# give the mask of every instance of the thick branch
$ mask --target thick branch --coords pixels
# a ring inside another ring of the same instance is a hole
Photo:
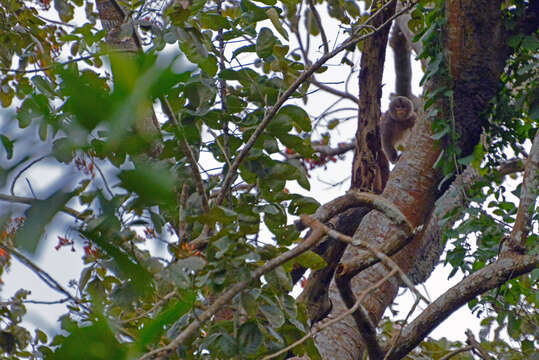
[[[538,265],[536,256],[516,255],[510,256],[502,257],[497,261],[472,274],[450,289],[431,304],[413,321],[407,326],[404,329],[401,337],[393,351],[387,358],[387,360],[396,360],[401,359],[413,349],[435,328],[459,308],[464,305],[477,296],[489,290],[497,287],[503,284],[509,280],[531,271]]]

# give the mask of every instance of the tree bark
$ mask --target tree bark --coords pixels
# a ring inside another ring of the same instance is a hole
[[[500,33],[502,21],[499,1],[481,0],[472,3],[459,1],[448,1],[447,49],[453,50],[448,54],[455,85],[454,93],[455,99],[454,118],[463,154],[469,153],[477,143],[483,124],[479,115],[496,91],[505,59],[503,50],[504,42]],[[437,188],[440,176],[434,165],[440,153],[440,149],[431,137],[431,123],[420,119],[408,143],[407,150],[390,175],[382,196],[395,204],[414,226],[424,224],[430,215],[436,199],[441,195]],[[343,321],[327,328],[316,336],[315,341],[323,357],[327,359],[359,359],[364,350],[360,334],[352,317],[348,317]],[[375,245],[379,245],[394,238],[405,236],[404,231],[393,224],[381,213],[373,211],[363,219],[354,236]],[[363,304],[374,324],[378,323],[387,307],[394,301],[400,283],[396,278],[390,282],[386,282],[376,291],[369,294]],[[354,293],[358,294],[385,276],[389,272],[383,265],[377,264],[352,279],[351,283]],[[419,237],[392,258],[407,273],[416,261],[420,260],[421,241]],[[334,317],[346,309],[333,282],[329,291],[333,309],[329,316]],[[354,258],[360,254],[360,250],[349,246],[342,260]],[[354,163],[354,187],[359,183],[362,166]],[[366,135],[360,133],[365,127],[360,123],[358,146]],[[440,112],[450,114],[449,107]],[[432,89],[437,88],[435,83],[428,86]],[[478,83],[479,77],[484,84]]]

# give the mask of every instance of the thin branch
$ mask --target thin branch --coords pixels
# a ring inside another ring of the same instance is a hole
[[[225,158],[225,160],[229,167],[233,164],[230,161],[228,154],[228,152],[223,145],[219,140],[217,134],[210,129],[208,128],[207,130],[210,135],[215,138],[215,142],[223,154]]]
[[[29,205],[33,205],[34,203],[35,202],[40,200],[32,198],[26,197],[14,196],[2,194],[0,194],[0,201],[5,201],[15,203],[21,203]],[[60,210],[65,213],[70,215],[76,218],[76,219],[80,219],[82,220],[86,217],[83,214],[69,207],[65,206],[63,206]]]
[[[376,326],[371,320],[369,315],[363,306],[359,306],[356,311],[353,312],[352,315],[362,339],[366,347],[370,359],[381,359],[383,355],[383,351],[377,339]],[[351,287],[350,281],[337,281],[337,284],[339,292],[343,301],[348,308],[352,308],[357,301]],[[390,272],[393,271],[397,274],[399,270],[389,268]]]
[[[367,20],[365,24],[359,27],[356,32],[340,45],[330,52],[325,54],[317,61],[300,75],[294,82],[278,99],[275,104],[266,114],[264,118],[253,133],[234,161],[223,182],[221,191],[216,201],[216,205],[221,205],[229,188],[234,180],[240,164],[246,156],[264,130],[277,113],[280,108],[284,103],[297,89],[301,84],[305,81],[317,70],[330,59],[346,49],[348,47],[356,44],[361,41],[371,37],[379,31],[389,25],[392,21],[416,4],[413,0],[409,5],[399,12],[396,13],[370,33],[363,35],[358,35],[359,31],[367,27],[371,19],[376,16],[379,12],[384,10],[389,5],[385,4],[372,16]]]
[[[315,20],[319,28],[322,39],[324,49],[324,53],[328,53],[329,51],[328,40],[322,23],[320,15],[314,5],[313,0],[307,0],[307,2],[311,11],[312,15],[314,15]]]
[[[93,157],[91,158],[94,166],[98,171],[101,177],[103,182],[106,189],[109,193],[111,197],[114,197],[114,194],[109,186],[109,185],[105,176],[100,167],[95,161]]]
[[[356,104],[358,104],[359,100],[359,99],[350,93],[338,90],[318,81],[314,79],[313,78],[310,82],[314,85],[323,90],[339,97],[348,99],[352,101]]]
[[[481,345],[481,344],[476,341],[471,330],[468,329],[465,333],[467,338],[467,343],[479,352],[480,356],[485,360],[493,360],[493,359],[489,354]]]
[[[453,357],[460,353],[472,350],[474,349],[474,347],[470,345],[471,346],[466,346],[462,348],[454,350],[440,358],[439,360],[448,360]]]
[[[73,28],[76,28],[76,26],[71,24],[59,21],[54,20],[44,17],[40,15],[34,15],[43,21],[53,23],[58,25],[65,26]]]
[[[10,188],[10,193],[14,196],[15,196],[14,189],[16,182],[18,179],[22,174],[23,173],[35,164],[40,161],[44,159],[50,155],[44,155],[32,161],[19,171],[13,179]]]
[[[174,290],[165,295],[165,296],[156,303],[153,307],[146,311],[134,317],[127,319],[119,321],[119,324],[124,324],[141,319],[154,311],[159,308],[163,305],[174,296],[177,292]]]
[[[535,211],[536,200],[539,193],[539,130],[535,135],[529,155],[525,165],[525,172],[523,178],[521,189],[519,206],[513,229],[511,233],[510,241],[508,245],[511,250],[522,252],[526,250],[526,241],[531,230],[531,220]]]
[[[328,156],[332,156],[339,155],[343,154],[355,148],[355,142],[348,143],[340,143],[337,147],[333,148],[328,145],[315,145],[317,144],[312,145],[313,150],[317,153]],[[294,153],[289,155],[287,154],[285,155],[287,159],[294,159],[301,158],[301,154]]]
[[[182,133],[179,137],[178,142],[180,148],[186,157],[191,166],[197,190],[202,199],[202,205],[204,213],[208,214],[210,210],[208,199],[204,186],[203,180],[200,173],[197,162],[190,146],[187,142]],[[180,126],[178,121],[170,104],[167,99],[163,97],[161,100],[164,112],[178,130]]]
[[[383,213],[386,216],[394,223],[398,225],[405,225],[408,234],[414,231],[414,227],[402,213],[394,204],[383,197],[382,196],[371,193],[362,192],[356,189],[351,189],[348,193],[355,197],[359,205],[368,206]]]
[[[369,293],[378,288],[386,281],[396,274],[396,270],[392,270],[387,274],[382,279],[371,286],[361,293],[357,301],[354,306],[345,311],[335,318],[322,323],[312,330],[306,335],[297,341],[290,345],[275,353],[265,357],[261,360],[268,360],[274,358],[283,354],[294,348],[295,346],[299,345],[315,335],[324,329],[340,321],[357,310],[360,306],[364,299]]]
[[[84,308],[85,310],[90,311],[90,309],[84,305],[82,300],[75,297],[46,272],[43,270],[24,255],[15,249],[4,245],[0,243],[0,248],[9,253],[13,256],[17,258],[20,262],[33,272],[48,286],[52,289],[58,292],[63,294],[76,304]]]
[[[403,271],[395,262],[395,261],[374,246],[366,242],[355,239],[330,228],[319,221],[307,215],[302,216],[302,222],[307,221],[311,229],[321,231],[323,232],[332,238],[337,239],[351,245],[363,248],[369,251],[390,269],[394,269],[397,270],[402,280],[411,291],[419,298],[420,298],[428,304],[429,303],[428,299],[421,294],[415,287],[412,282]],[[341,281],[349,281],[349,278],[341,277]],[[335,279],[339,281],[339,278]]]
[[[199,329],[202,324],[214,315],[237,294],[243,290],[253,281],[258,279],[267,272],[271,271],[286,262],[296,257],[315,246],[323,237],[323,232],[315,230],[304,240],[294,248],[270,260],[263,265],[252,272],[249,279],[244,281],[239,282],[231,286],[224,292],[203,312],[194,320],[177,336],[167,345],[149,352],[138,359],[141,360],[147,360],[159,355],[169,354],[190,337]]]

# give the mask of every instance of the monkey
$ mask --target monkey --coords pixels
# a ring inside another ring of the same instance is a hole
[[[396,163],[400,157],[397,153],[396,147],[405,143],[409,135],[411,129],[414,125],[417,116],[413,110],[413,102],[404,96],[397,96],[390,102],[389,109],[382,116],[380,121],[381,141],[383,152],[391,163]]]

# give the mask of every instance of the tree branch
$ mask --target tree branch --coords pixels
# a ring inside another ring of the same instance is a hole
[[[29,205],[33,205],[35,201],[39,201],[38,199],[25,197],[7,195],[3,194],[0,194],[0,201],[4,201],[16,203],[21,203]],[[69,207],[65,206],[61,207],[61,211],[76,218],[77,219],[84,220],[85,218],[84,214],[77,211]]]
[[[509,248],[514,251],[524,251],[526,248],[526,241],[531,229],[531,220],[535,211],[536,201],[539,191],[539,130],[535,135],[529,155],[525,165],[525,171],[521,189],[519,206],[516,218],[510,238]]]
[[[268,261],[265,265],[258,268],[251,273],[249,280],[239,282],[231,286],[224,292],[203,312],[199,315],[177,336],[166,346],[153,350],[140,357],[139,360],[144,360],[151,359],[157,356],[168,354],[172,352],[195,332],[203,323],[209,319],[216,313],[237,294],[247,287],[253,281],[259,279],[259,277],[308,250],[317,244],[323,237],[323,231],[313,231],[309,236],[294,248]],[[302,215],[302,220],[309,224],[309,219]]]
[[[432,303],[413,321],[403,330],[402,336],[394,350],[388,358],[388,360],[396,360],[401,359],[413,349],[436,327],[459,308],[467,303],[475,297],[487,291],[503,284],[509,280],[531,271],[539,264],[535,255],[519,255],[511,252],[511,256],[502,257],[493,263],[468,276],[437,299]]]
[[[0,248],[9,253],[15,257],[24,265],[33,272],[48,286],[52,289],[64,295],[68,298],[77,306],[83,307],[86,311],[90,312],[90,309],[84,305],[82,300],[75,297],[61,285],[45,271],[31,261],[31,260],[15,249],[4,245],[0,243]]]

